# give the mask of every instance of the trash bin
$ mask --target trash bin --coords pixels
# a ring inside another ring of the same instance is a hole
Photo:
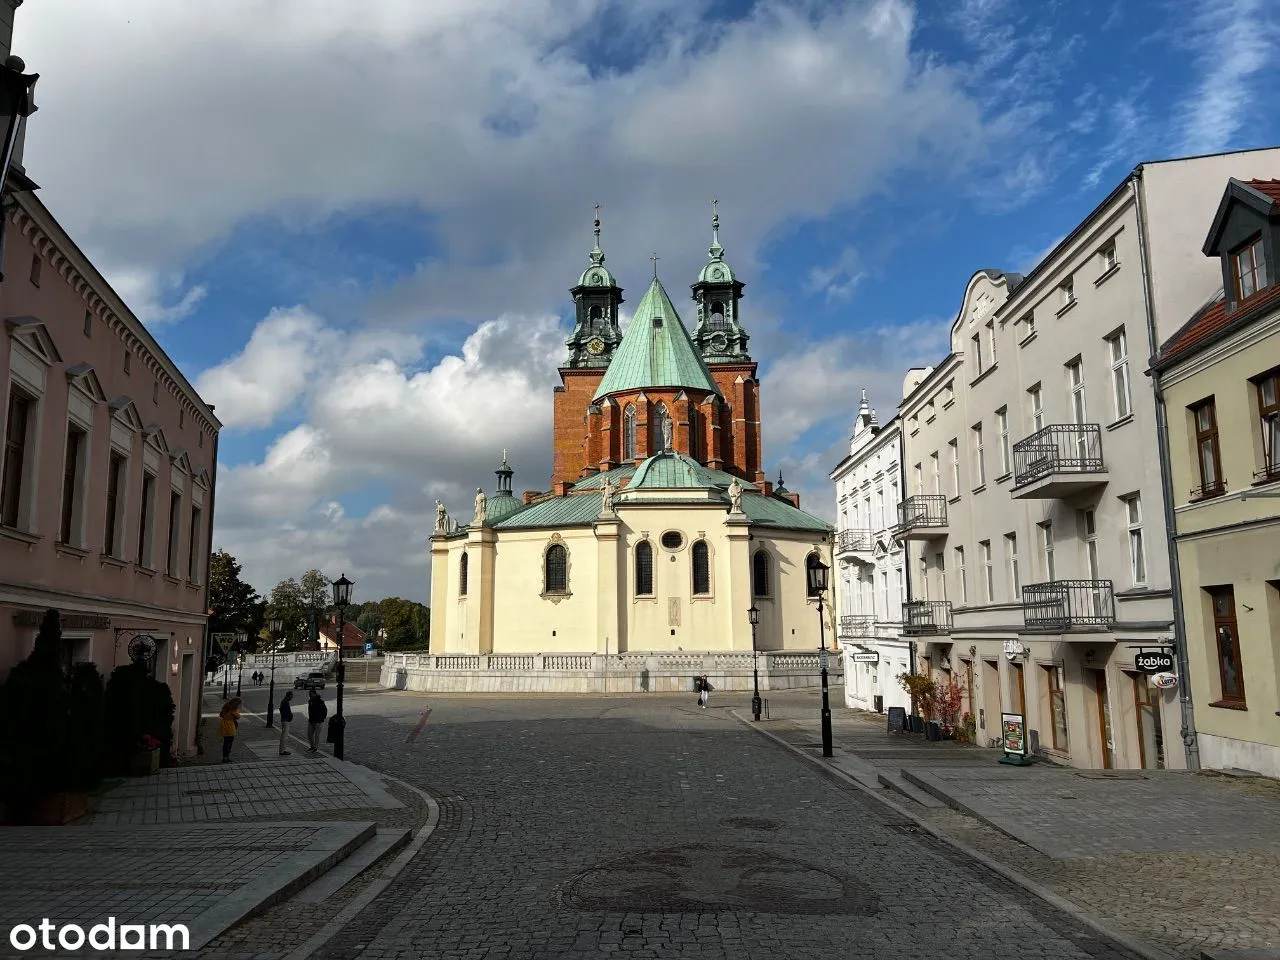
[[[874,710],[878,713],[884,713],[883,696],[881,695],[874,695],[873,700]]]

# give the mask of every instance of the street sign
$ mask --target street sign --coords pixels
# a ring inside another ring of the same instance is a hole
[[[824,671],[828,670],[828,653],[825,647],[820,649],[820,669]]]
[[[1135,665],[1138,669],[1147,674],[1158,674],[1172,671],[1174,666],[1174,658],[1172,653],[1147,651],[1141,651],[1135,654],[1134,661]]]
[[[880,656],[878,652],[857,652],[852,654],[852,659],[854,662],[873,663],[878,663]]]
[[[224,653],[229,652],[235,643],[235,633],[216,633],[212,635],[214,641]]]

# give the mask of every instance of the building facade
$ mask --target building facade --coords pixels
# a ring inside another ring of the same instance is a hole
[[[1239,181],[1228,181],[1202,250],[1209,264],[1220,273],[1221,292],[1166,341],[1151,367],[1165,407],[1187,658],[1201,765],[1210,768],[1242,768],[1280,778],[1280,285],[1275,268],[1280,256],[1280,179]]]
[[[170,686],[177,709],[174,742],[178,753],[192,752],[198,723],[207,607],[207,575],[220,424],[209,407],[29,188],[14,194],[15,204],[6,219],[0,305],[5,327],[0,363],[6,414],[0,489],[0,679],[31,650],[43,611],[60,610],[67,661],[93,661],[105,675],[135,655],[144,655],[155,677]]]
[[[1221,283],[1220,273],[1187,241],[1192,223],[1213,216],[1225,177],[1277,169],[1280,150],[1267,150],[1140,165],[1027,276],[980,270],[969,281],[951,332],[951,352],[901,405],[907,491],[894,532],[907,542],[910,595],[903,614],[904,631],[918,640],[919,668],[956,682],[977,721],[979,742],[998,743],[1002,712],[1023,714],[1035,751],[1078,767],[1180,767],[1187,763],[1183,742],[1185,690],[1160,688],[1134,659],[1142,653],[1175,650],[1174,616],[1155,400],[1140,373],[1157,348]]]

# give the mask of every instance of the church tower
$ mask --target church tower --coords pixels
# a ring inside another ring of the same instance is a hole
[[[703,267],[696,283],[692,285],[693,296],[698,308],[694,340],[703,358],[708,364],[721,363],[743,363],[751,361],[746,348],[749,338],[741,326],[739,308],[744,285],[736,279],[731,267],[724,259],[724,249],[719,240],[719,217],[715,208],[717,201],[712,201],[713,207],[712,225],[713,235],[708,261]]]
[[[594,222],[594,245],[590,255],[590,263],[571,292],[576,308],[575,327],[566,344],[570,350],[566,367],[573,369],[606,368],[622,336],[619,327],[618,309],[623,300],[622,292],[608,269],[604,266],[605,256],[600,246],[601,225],[599,218],[599,205],[595,205],[596,215]]]

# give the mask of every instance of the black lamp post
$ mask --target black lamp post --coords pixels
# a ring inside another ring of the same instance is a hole
[[[817,599],[820,624],[820,656],[822,699],[821,715],[822,753],[823,757],[833,756],[831,718],[828,690],[828,656],[825,647],[824,598],[828,583],[829,568],[814,554],[807,565],[808,590],[809,596]]]
[[[757,629],[760,618],[760,609],[753,603],[748,611],[748,615],[752,633],[753,673],[753,690],[752,707],[753,719],[757,722],[761,719],[762,707],[759,686],[756,643],[757,637]]]
[[[239,661],[239,667],[236,691],[237,698],[241,697],[244,661],[247,644],[248,634],[242,631],[236,632],[236,643],[234,649],[236,650]]]
[[[344,748],[345,720],[343,712],[343,697],[345,666],[343,658],[343,647],[345,623],[345,608],[349,604],[352,582],[346,578],[345,574],[332,583],[334,604],[338,611],[337,645],[338,649],[337,674],[337,699],[335,716],[330,720],[330,735],[332,739],[335,759],[343,759]]]
[[[23,120],[37,109],[34,102],[34,88],[39,74],[25,75],[25,63],[17,56],[10,56],[0,68],[0,126],[4,127],[4,139],[0,156],[0,262],[3,255],[4,223],[3,199],[20,138]]]
[[[274,676],[276,651],[283,628],[282,617],[273,617],[269,622],[269,630],[272,642],[271,657],[271,671],[269,691],[269,698],[266,717],[266,726],[270,728],[274,726],[274,712],[275,708],[274,691]]]

